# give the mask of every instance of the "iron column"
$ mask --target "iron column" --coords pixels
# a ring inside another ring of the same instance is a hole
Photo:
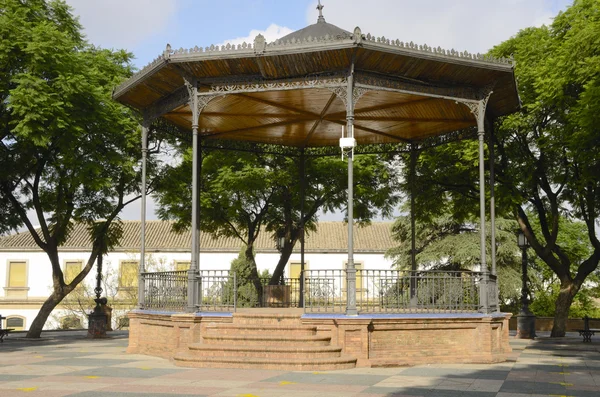
[[[146,243],[145,238],[146,216],[146,175],[147,149],[147,140],[148,130],[145,122],[142,128],[142,150],[141,189],[141,216],[140,235],[141,241],[140,258],[138,280],[138,303],[139,309],[144,309],[145,303],[145,281],[144,274],[146,270],[145,267],[145,247]]]
[[[353,257],[353,226],[354,222],[353,211],[353,150],[350,150],[347,157],[348,161],[348,250],[348,258],[346,271],[347,287],[347,304],[346,315],[357,315],[356,300],[356,270]],[[347,84],[346,105],[347,109],[346,126],[346,136],[353,138],[354,108],[353,98],[354,88],[353,76],[354,72],[354,61],[353,59],[347,79]]]

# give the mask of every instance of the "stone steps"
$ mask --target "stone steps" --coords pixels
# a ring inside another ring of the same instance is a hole
[[[204,343],[209,344],[240,345],[250,345],[277,346],[291,344],[295,346],[327,346],[330,344],[331,338],[329,337],[313,335],[307,336],[296,336],[294,335],[286,336],[279,333],[263,333],[259,335],[252,334],[240,335],[207,334],[203,336]]]
[[[332,346],[288,347],[290,346],[268,346],[268,349],[261,345],[253,346],[249,345],[245,346],[231,346],[200,344],[189,345],[189,349],[194,355],[205,357],[229,357],[233,356],[244,357],[269,358],[333,358],[341,356],[341,348]]]
[[[294,335],[303,336],[316,335],[317,331],[317,326],[299,326],[285,325],[263,324],[239,324],[213,323],[206,326],[206,332],[213,334],[217,333],[223,335],[253,335],[267,333],[271,335]]]
[[[235,313],[233,317],[234,321],[234,324],[240,325],[244,324],[265,325],[273,325],[286,326],[284,325],[296,326],[300,326],[300,316],[293,314],[282,314],[260,313]]]
[[[342,356],[342,349],[331,345],[331,336],[317,335],[317,327],[302,325],[299,314],[257,313],[234,313],[231,323],[208,323],[202,331],[202,341],[189,345],[187,350],[175,355],[174,360],[177,366],[207,368],[225,368],[297,370],[305,370],[309,371],[350,369],[356,366],[356,358]]]
[[[251,369],[294,370],[305,371],[353,369],[356,365],[356,359],[343,357],[323,358],[273,358],[226,356],[228,357],[203,357],[200,359],[195,355],[188,353],[174,356],[175,362],[178,366],[200,368],[228,368]]]

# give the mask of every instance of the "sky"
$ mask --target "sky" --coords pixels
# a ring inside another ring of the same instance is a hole
[[[214,44],[252,42],[260,32],[269,42],[317,21],[317,0],[66,0],[80,20],[88,42],[104,48],[125,49],[134,54],[134,64],[140,69],[162,53],[168,43],[174,48],[192,48],[197,45],[204,47]],[[322,0],[325,20],[350,32],[358,25],[363,33],[448,49],[483,53],[527,27],[551,23],[553,17],[571,4],[571,0],[341,0]],[[139,202],[127,207],[121,219],[140,219]],[[154,204],[149,200],[148,219],[153,219]],[[341,219],[341,215],[321,217],[325,220]]]

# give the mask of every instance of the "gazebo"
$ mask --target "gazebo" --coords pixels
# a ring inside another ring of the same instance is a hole
[[[288,146],[302,150],[314,147],[339,146],[348,163],[348,262],[344,273],[345,311],[335,317],[303,315],[302,324],[326,324],[345,355],[356,354],[359,365],[373,365],[377,362],[404,363],[408,361],[387,356],[375,357],[372,351],[393,349],[382,338],[377,348],[372,346],[373,332],[379,327],[405,333],[409,328],[424,336],[422,329],[448,329],[448,335],[469,344],[475,338],[479,351],[458,354],[458,361],[501,361],[508,351],[508,316],[498,312],[495,273],[494,214],[492,193],[492,266],[490,275],[486,261],[484,153],[485,126],[493,119],[516,111],[520,104],[511,60],[414,44],[363,33],[359,27],[350,32],[326,22],[319,2],[319,16],[316,23],[268,44],[261,34],[252,43],[174,49],[169,44],[160,56],[116,89],[113,96],[118,101],[142,113],[143,192],[145,188],[145,171],[147,131],[152,120],[163,118],[180,129],[191,132],[193,149],[191,266],[187,276],[187,314],[170,314],[145,307],[144,227],[142,225],[139,293],[140,309],[132,314],[131,351],[171,356],[183,346],[193,343],[206,332],[207,319],[199,312],[199,291],[198,202],[199,142],[222,141],[240,141]],[[400,315],[382,318],[364,315],[356,306],[356,271],[353,258],[353,159],[355,146],[370,144],[408,143],[414,147],[424,140],[473,127],[477,128],[479,143],[481,265],[475,313],[449,314],[445,311],[413,313],[410,321]],[[178,332],[168,336],[169,341],[162,350],[145,343],[167,323]],[[422,345],[422,354],[413,356],[411,363],[439,360]],[[459,334],[467,321],[477,321],[473,333]],[[145,222],[145,204],[143,200],[141,219]],[[191,326],[199,323],[197,332]],[[181,359],[190,365],[195,361]],[[358,347],[351,344],[358,339]]]

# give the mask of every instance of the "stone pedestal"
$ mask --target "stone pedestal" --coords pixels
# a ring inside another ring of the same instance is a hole
[[[107,312],[106,308],[107,298],[99,298],[95,300],[96,306],[92,312],[88,316],[88,331],[87,338],[107,338],[106,332],[109,327]],[[113,310],[111,309],[109,313]]]
[[[106,333],[107,329],[107,316],[103,313],[98,313],[94,311],[88,315],[88,331],[87,338],[105,338],[107,337]]]
[[[520,339],[534,339],[536,335],[535,332],[535,315],[528,311],[521,311],[517,316],[517,333],[516,337]]]

